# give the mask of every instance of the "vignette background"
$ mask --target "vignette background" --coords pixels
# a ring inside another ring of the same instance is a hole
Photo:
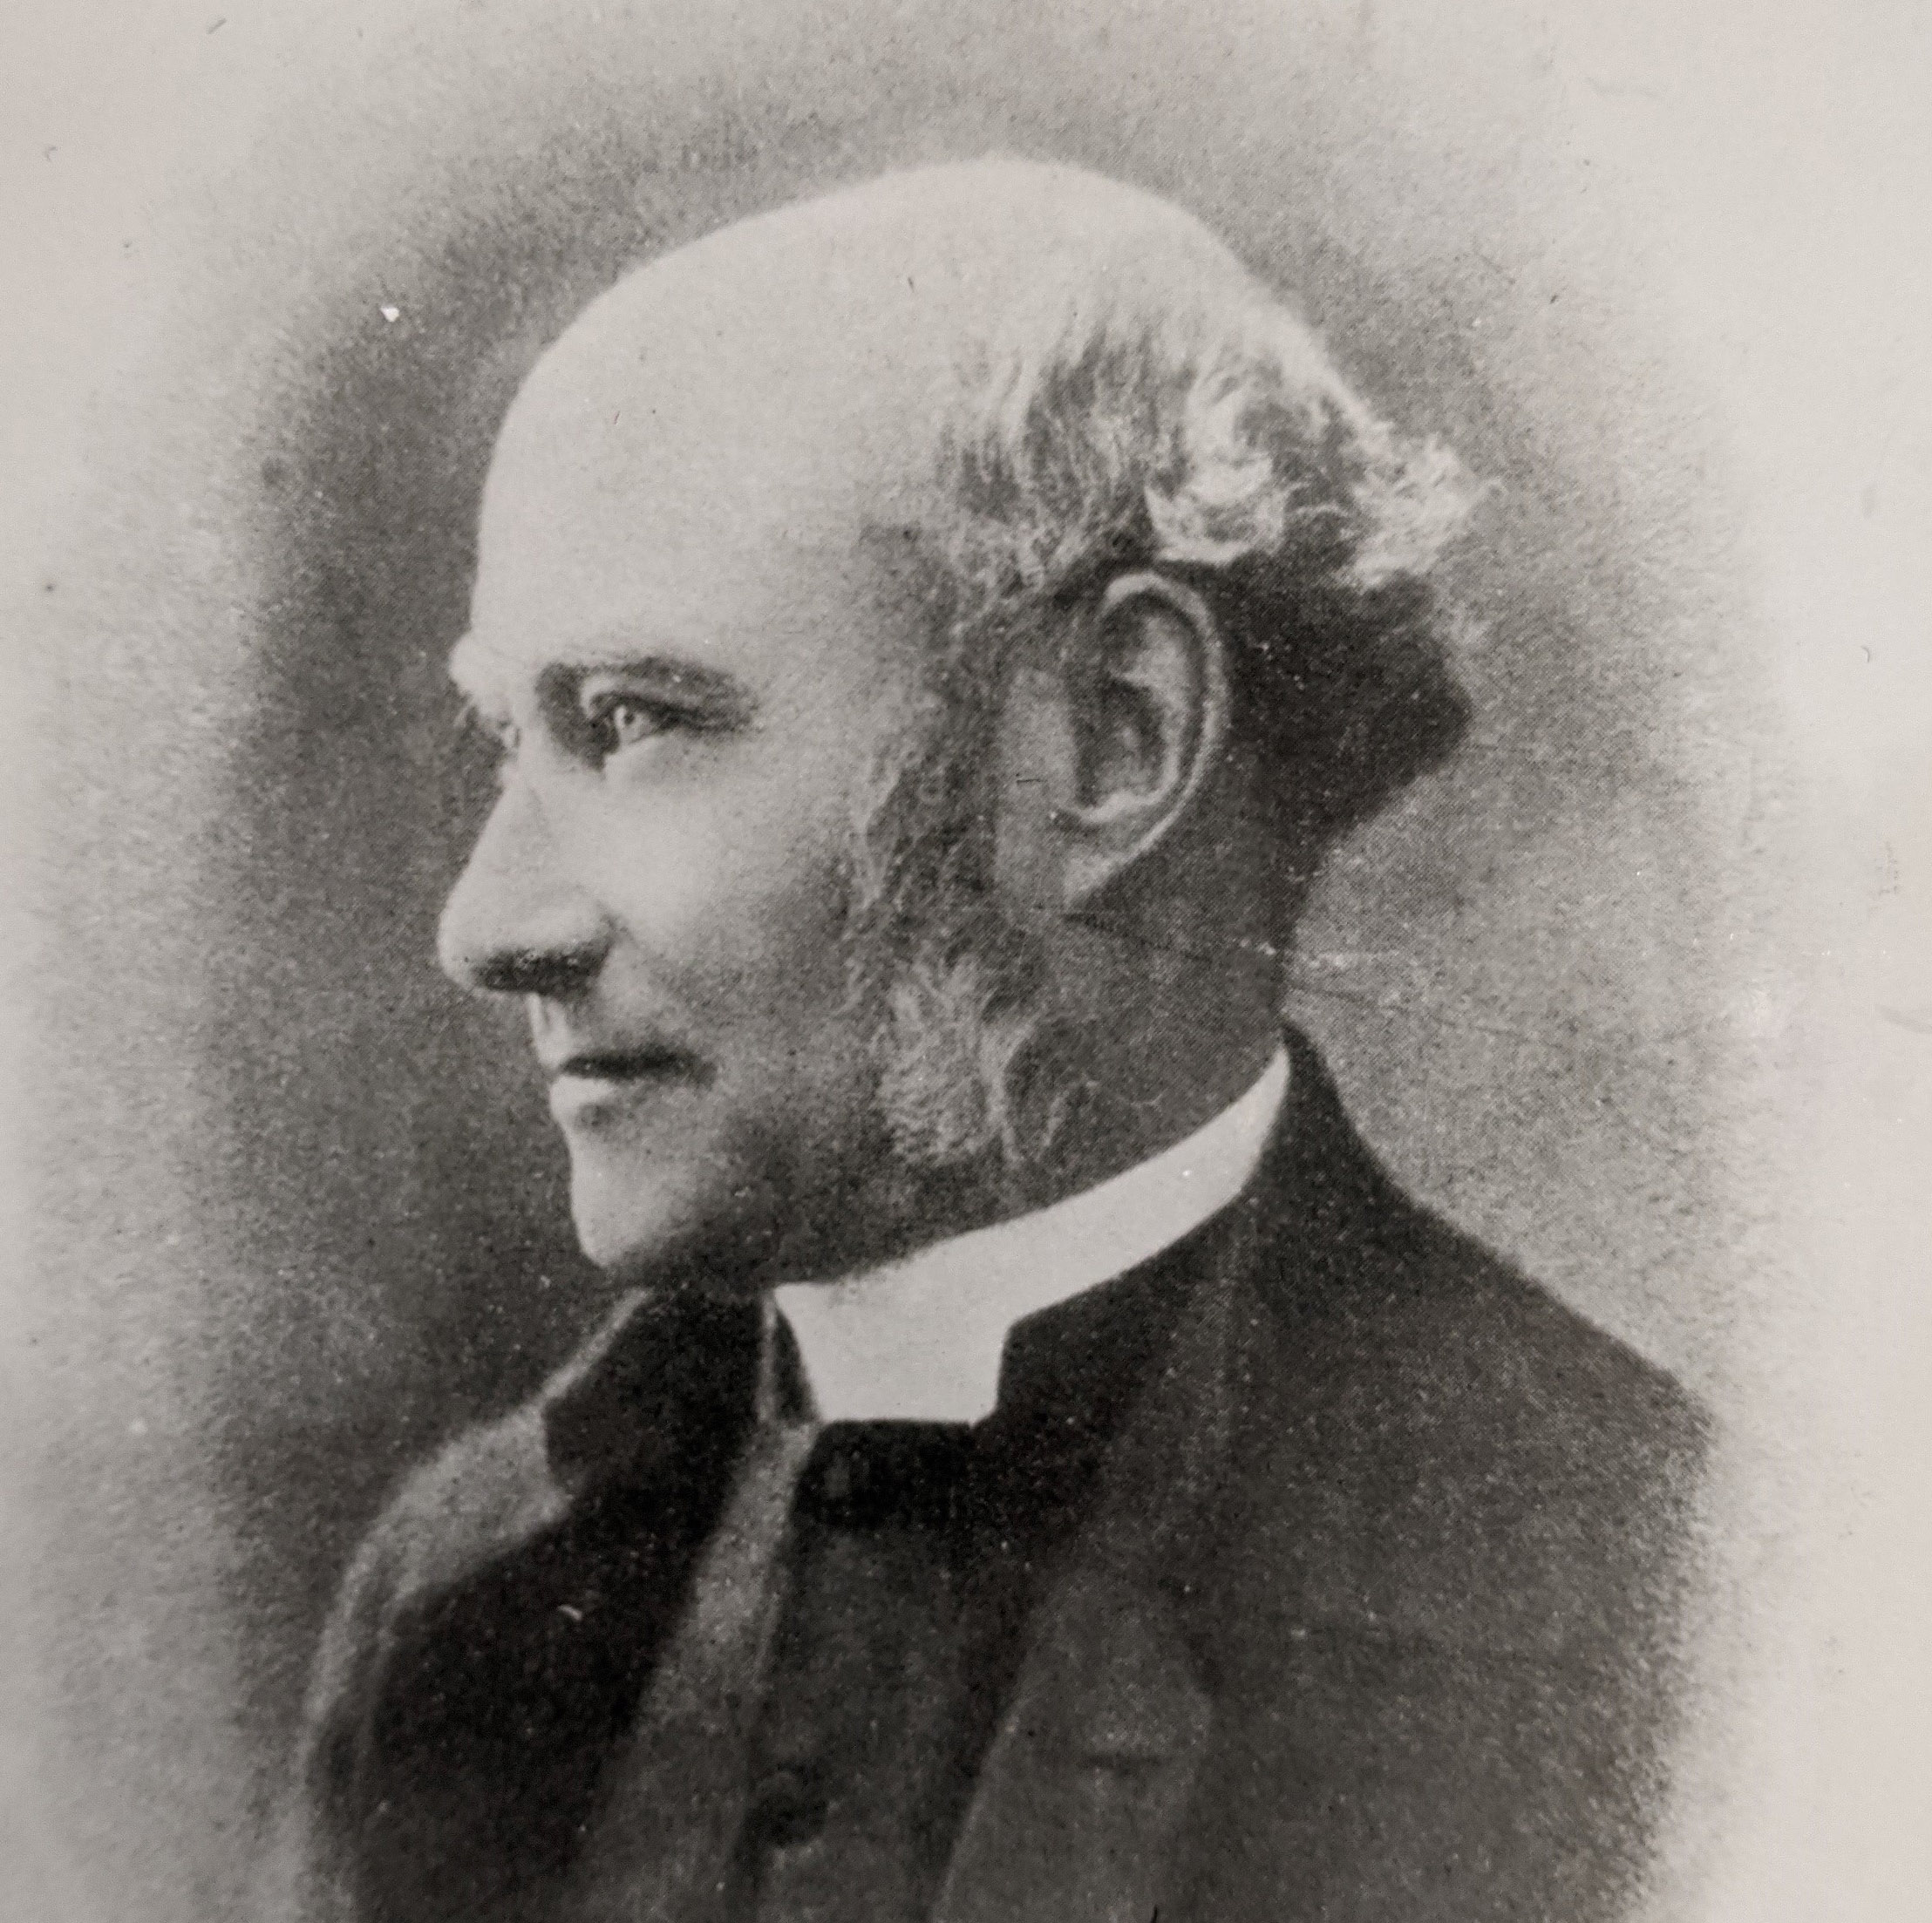
[[[22,263],[56,298],[28,310],[11,486],[23,502],[15,670],[32,751],[9,771],[37,856],[37,914],[15,951],[36,1100],[14,1116],[23,1160],[19,1520],[21,1873],[48,1914],[205,1918],[237,1905],[330,1583],[391,1478],[440,1434],[526,1390],[595,1311],[601,1287],[570,1248],[556,1152],[518,1034],[435,975],[430,933],[482,798],[440,672],[463,616],[476,489],[500,411],[541,347],[623,266],[738,214],[895,162],[998,147],[1079,160],[1176,196],[1291,296],[1384,412],[1447,439],[1497,486],[1457,575],[1487,632],[1466,664],[1479,718],[1466,756],[1345,851],[1305,932],[1296,1014],[1323,1039],[1365,1131],[1406,1182],[1704,1393],[1728,1424],[1710,1690],[1686,1740],[1683,1821],[1656,1882],[1656,1916],[1867,1914],[1912,1886],[1884,1796],[1848,1795],[1812,1729],[1871,1738],[1915,1709],[1882,1576],[1926,1540],[1894,1502],[1885,1383],[1903,1381],[1924,1257],[1847,1186],[1893,1165],[1927,1105],[1924,808],[1907,753],[1927,710],[1923,637],[1901,608],[1932,459],[1895,372],[1915,306],[1908,232],[1912,10],[1709,9],[1363,6],[719,6],[475,4],[154,4],[36,10],[28,35],[51,85],[17,117]]]

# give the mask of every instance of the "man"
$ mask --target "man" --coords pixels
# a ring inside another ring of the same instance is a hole
[[[638,271],[592,306],[537,366],[505,425],[486,492],[473,618],[453,672],[504,747],[501,793],[444,917],[443,962],[467,987],[522,1000],[565,1140],[582,1246],[629,1292],[609,1326],[529,1406],[455,1443],[397,1495],[352,1567],[317,1665],[282,1894],[302,1914],[382,1918],[1112,1920],[1609,1916],[1637,1885],[1662,1764],[1682,1520],[1700,1425],[1664,1376],[1398,1193],[1349,1128],[1316,1052],[1280,1024],[1283,955],[1311,874],[1335,839],[1450,751],[1464,723],[1426,575],[1468,493],[1446,453],[1405,448],[1344,386],[1309,335],[1191,218],[1146,195],[1071,171],[998,161],[899,175],[726,229]]]

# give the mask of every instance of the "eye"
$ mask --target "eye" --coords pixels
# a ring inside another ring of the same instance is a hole
[[[629,690],[587,692],[582,702],[583,715],[595,751],[601,758],[641,744],[677,726],[682,717],[675,708]]]

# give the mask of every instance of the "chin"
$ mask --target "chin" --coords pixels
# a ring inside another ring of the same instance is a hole
[[[572,1150],[571,1207],[577,1239],[585,1256],[614,1280],[623,1283],[689,1282],[711,1292],[735,1295],[757,1286],[757,1276],[772,1244],[766,1212],[750,1206],[751,1185],[718,1179],[715,1168],[707,1165],[701,1179],[694,1170],[655,1168],[643,1173],[633,1165],[610,1165],[600,1157]]]

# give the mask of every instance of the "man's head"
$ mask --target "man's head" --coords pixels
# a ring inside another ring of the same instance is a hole
[[[588,1254],[619,1270],[705,1258],[744,1274],[769,1260],[834,1268],[924,1223],[1026,1193],[1026,1170],[1094,1168],[1188,1110],[1183,1083],[1208,1094],[1268,1044],[1289,928],[1307,879],[1331,839],[1452,746],[1462,721],[1423,581],[1465,498],[1447,456],[1404,451],[1340,382],[1310,336],[1192,218],[1143,194],[1066,169],[990,161],[898,175],[726,229],[636,272],[593,305],[532,373],[501,434],[486,495],[472,622],[453,670],[507,746],[501,796],[444,916],[444,965],[466,984],[524,997],[572,1158],[574,1211]]]

